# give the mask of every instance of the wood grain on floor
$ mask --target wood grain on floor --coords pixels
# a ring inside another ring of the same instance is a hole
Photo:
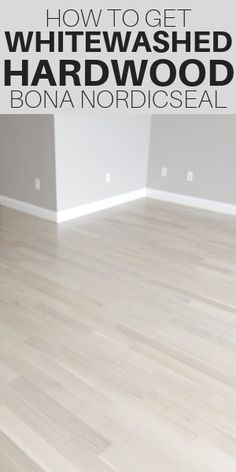
[[[236,472],[236,218],[157,202],[146,199],[64,224],[57,225],[0,207],[0,472]]]

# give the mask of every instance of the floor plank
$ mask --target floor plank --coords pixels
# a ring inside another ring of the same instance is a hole
[[[7,472],[161,472],[236,472],[236,257],[236,218],[145,199],[73,221],[57,225],[0,207],[0,469]]]

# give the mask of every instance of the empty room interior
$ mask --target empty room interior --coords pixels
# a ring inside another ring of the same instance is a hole
[[[93,114],[63,115],[0,115],[0,472],[236,472],[236,119],[235,115],[179,115]]]

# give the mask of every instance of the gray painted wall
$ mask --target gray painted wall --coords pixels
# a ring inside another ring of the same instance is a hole
[[[146,187],[146,181],[149,151],[151,117],[144,115],[126,115],[114,114],[108,115],[94,114],[64,115],[55,115],[56,160],[57,166],[57,202],[59,211],[124,193],[137,190]],[[107,185],[105,181],[106,172],[111,172],[111,183]]]
[[[223,202],[236,204],[236,116],[232,115],[190,116],[177,116],[164,115],[152,117],[152,127],[147,185],[150,188]],[[194,179],[192,183],[186,181],[186,174],[188,170],[195,171]],[[160,172],[162,166],[168,167],[168,178],[162,178]]]
[[[51,210],[63,210],[142,188],[146,186],[153,188],[222,202],[236,204],[236,115],[218,116],[175,116],[165,115],[152,117],[152,128],[151,118],[145,115],[110,115],[82,114],[80,115],[61,115],[53,116],[31,115],[0,115],[0,194]],[[41,178],[41,192],[36,192],[34,188],[34,177]],[[194,171],[194,181],[190,183],[186,181],[187,170]],[[162,166],[168,167],[168,178],[161,178],[160,170]],[[111,172],[111,184],[105,184],[105,172]],[[56,143],[56,170],[55,168],[54,124]],[[150,143],[150,127],[152,130]]]
[[[0,195],[1,195],[25,202],[51,210],[56,210],[56,188],[55,165],[54,130],[54,123],[53,116],[33,115],[0,115]],[[41,179],[41,192],[36,192],[34,186],[35,176]]]

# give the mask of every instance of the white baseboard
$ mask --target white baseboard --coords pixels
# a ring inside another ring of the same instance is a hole
[[[0,205],[29,214],[30,215],[58,223],[69,221],[78,218],[121,205],[130,202],[147,197],[162,201],[173,203],[204,210],[208,210],[220,213],[236,216],[236,205],[235,205],[209,200],[158,190],[148,188],[139,190],[112,197],[102,200],[79,206],[75,208],[57,212],[55,212],[33,205],[0,195]]]
[[[146,197],[146,188],[135,191],[108,198],[103,200],[92,202],[88,204],[77,206],[79,207],[57,212],[57,223],[60,223],[72,220],[83,216],[88,215],[107,209],[112,208],[119,205],[137,200]]]
[[[34,216],[51,221],[56,222],[57,220],[57,213],[31,204],[0,195],[0,205],[6,207],[25,213]]]
[[[148,188],[146,191],[146,196],[150,198],[156,199],[162,201],[173,203],[195,208],[212,211],[225,214],[236,216],[236,205],[204,199],[195,197],[158,190]]]

